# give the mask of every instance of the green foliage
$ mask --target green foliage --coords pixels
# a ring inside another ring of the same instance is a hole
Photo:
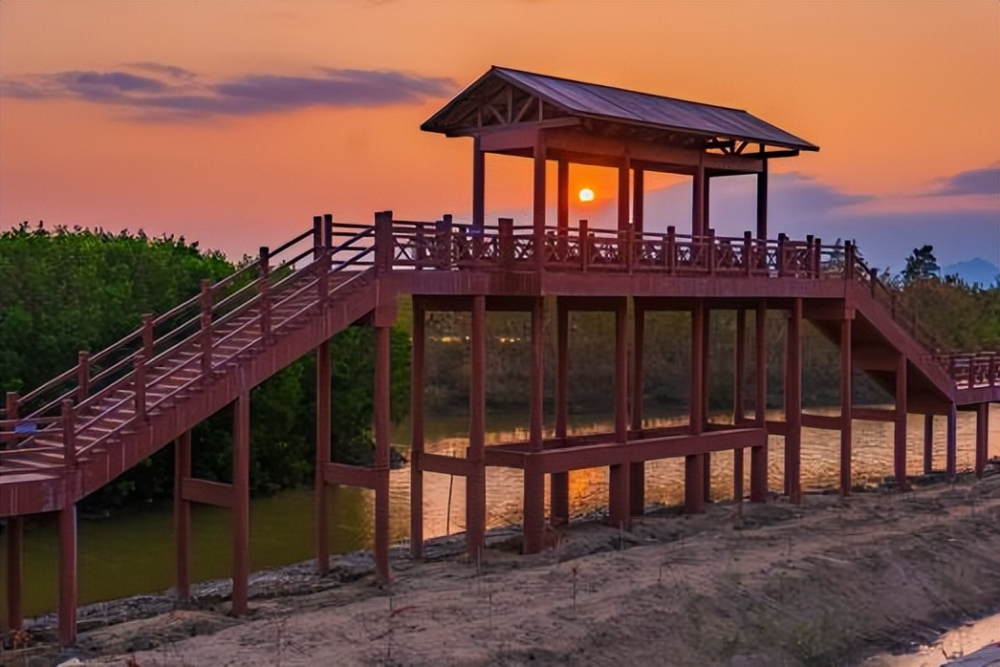
[[[100,350],[136,330],[144,313],[161,313],[199,293],[201,279],[217,281],[238,268],[219,252],[202,252],[196,244],[171,236],[150,239],[143,232],[114,234],[99,230],[33,227],[25,223],[0,235],[0,390],[27,392],[76,364],[78,350]],[[313,476],[315,454],[315,356],[306,355],[251,392],[251,491],[267,493],[301,484]],[[372,386],[374,370],[372,329],[362,326],[344,331],[333,338],[330,352],[335,362],[332,382],[334,459],[362,463],[371,461]],[[84,501],[84,512],[131,506],[173,495],[173,447],[166,447]],[[228,407],[194,428],[192,466],[195,477],[229,482],[232,462],[232,410]],[[409,405],[409,337],[403,330],[392,330],[392,419],[402,420]]]
[[[933,253],[933,246],[929,245],[923,245],[922,247],[914,249],[910,256],[906,260],[906,265],[902,273],[901,277],[904,284],[909,284],[921,280],[935,278],[940,274],[940,268]]]

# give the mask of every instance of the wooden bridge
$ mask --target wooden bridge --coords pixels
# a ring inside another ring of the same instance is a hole
[[[210,503],[232,510],[233,612],[246,612],[249,571],[249,390],[305,354],[317,354],[315,521],[317,569],[328,568],[327,485],[346,484],[375,490],[375,563],[379,579],[389,581],[389,334],[400,297],[413,297],[411,413],[411,547],[414,558],[422,553],[423,472],[465,476],[468,554],[475,559],[485,544],[485,467],[502,466],[524,470],[524,551],[541,550],[545,526],[568,521],[568,471],[594,467],[609,468],[609,522],[625,527],[644,510],[644,463],[673,456],[685,458],[685,510],[702,512],[713,453],[734,453],[734,497],[743,500],[745,450],[750,450],[750,501],[766,501],[768,435],[784,436],[784,494],[800,503],[801,428],[834,429],[841,437],[841,492],[851,489],[851,420],[880,420],[894,423],[894,465],[898,486],[906,488],[906,414],[947,418],[947,474],[955,475],[956,411],[977,411],[976,472],[985,466],[988,403],[1000,401],[1000,354],[943,353],[850,243],[830,245],[815,239],[766,238],[766,161],[799,152],[762,131],[742,137],[673,126],[653,137],[648,122],[629,137],[556,105],[559,99],[496,67],[424,126],[456,135],[465,122],[475,139],[472,224],[403,221],[379,212],[372,226],[335,223],[330,215],[314,218],[313,227],[274,249],[262,248],[256,260],[163,315],[147,316],[137,330],[103,351],[81,354],[76,366],[23,396],[8,394],[0,431],[0,517],[8,519],[7,602],[11,626],[21,627],[22,516],[58,512],[60,541],[59,623],[64,644],[76,637],[76,503],[168,444],[176,441],[175,534],[176,592],[181,600],[190,596],[190,502]],[[425,318],[429,311],[471,312],[470,423],[465,457],[450,457],[424,452]],[[335,463],[330,452],[330,338],[350,325],[375,327],[375,464],[369,468]],[[486,317],[488,311],[527,311],[531,318],[530,430],[526,442],[485,447]],[[569,437],[567,433],[569,313],[576,311],[612,311],[615,321],[614,432]],[[690,313],[691,339],[690,420],[684,427],[650,429],[642,421],[644,315],[652,310]],[[483,224],[483,153],[488,150],[535,159],[535,213],[532,225]],[[617,229],[568,225],[568,163],[616,164],[621,176]],[[811,321],[840,349],[841,415],[830,417],[802,414],[802,326]],[[641,174],[649,168],[679,172],[694,177],[692,234],[644,231]],[[710,311],[736,311],[733,425],[709,425],[706,414]],[[716,235],[708,220],[707,177],[756,172],[758,179],[758,233],[733,238]],[[191,428],[229,404],[234,404],[232,485],[191,477]],[[544,311],[555,300],[556,365],[555,438],[543,438]],[[853,406],[851,372],[867,371],[896,397],[891,410]],[[784,418],[767,421],[763,410],[768,364],[783,362]],[[559,162],[557,225],[545,224],[545,161]],[[764,333],[767,320],[778,313],[786,322],[784,360],[769,359]],[[755,367],[753,399],[743,395],[747,368]],[[924,465],[929,471],[934,445],[927,427]],[[545,517],[545,475],[550,477],[550,515]],[[753,154],[744,150],[751,139],[760,146]],[[765,151],[772,140],[785,149]]]

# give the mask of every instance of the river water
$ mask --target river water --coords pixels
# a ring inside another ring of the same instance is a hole
[[[104,520],[79,522],[79,603],[83,604],[169,589],[172,582],[172,517],[169,505]],[[298,488],[251,501],[251,562],[254,569],[266,569],[312,558],[312,490]],[[24,535],[24,611],[28,617],[52,611],[56,607],[58,541],[53,516],[30,521]],[[371,547],[373,523],[373,497],[370,491],[344,487],[331,488],[330,532],[332,553],[345,553]],[[200,580],[228,577],[230,564],[228,511],[220,508],[196,505],[193,509],[193,579]],[[426,472],[424,476],[424,528],[427,539],[464,530],[464,479]],[[855,420],[853,436],[853,466],[855,483],[875,482],[892,473],[892,424]],[[834,487],[839,481],[839,432],[802,429],[803,483],[806,487]],[[516,470],[490,468],[487,472],[488,526],[492,527],[521,522],[522,474]],[[678,504],[683,500],[683,458],[647,463],[646,490],[648,503]],[[571,512],[577,516],[607,505],[607,470],[602,468],[570,472]],[[426,450],[445,455],[464,455],[468,422],[461,418],[428,419]],[[407,541],[409,524],[409,469],[391,471],[390,529],[393,542]],[[487,445],[527,439],[527,415],[488,415]],[[958,469],[971,468],[974,462],[975,413],[958,412]],[[732,497],[732,453],[713,455],[712,482],[714,499],[727,499]],[[923,417],[915,414],[908,421],[908,474],[922,473]],[[782,438],[774,437],[769,450],[769,488],[782,488],[783,455]],[[571,432],[613,431],[612,417],[570,417]],[[945,419],[935,418],[935,469],[945,468]],[[991,406],[990,456],[1000,454],[1000,406]],[[684,423],[684,417],[664,416],[645,420],[647,428]],[[402,424],[392,442],[409,442],[408,429]],[[0,536],[0,573],[4,572],[6,545]],[[0,601],[6,598],[5,583],[0,575]],[[747,461],[744,488],[749,489],[749,465]],[[5,604],[0,605],[0,619],[6,613]],[[725,415],[712,418],[724,423]]]

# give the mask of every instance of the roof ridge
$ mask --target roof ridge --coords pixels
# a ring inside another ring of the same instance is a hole
[[[650,92],[640,91],[606,84],[590,82],[571,78],[538,73],[530,71],[496,65],[492,65],[490,70],[503,72],[505,71],[532,76],[544,79],[552,79],[574,84],[607,89],[630,94],[649,97],[705,107],[711,107],[753,115],[745,109],[712,103],[702,102]]]

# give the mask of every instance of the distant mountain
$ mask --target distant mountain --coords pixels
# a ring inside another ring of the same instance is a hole
[[[1000,267],[984,259],[978,257],[971,260],[956,263],[945,267],[941,272],[942,277],[950,275],[957,274],[969,285],[977,283],[981,286],[990,287],[1000,274]]]

